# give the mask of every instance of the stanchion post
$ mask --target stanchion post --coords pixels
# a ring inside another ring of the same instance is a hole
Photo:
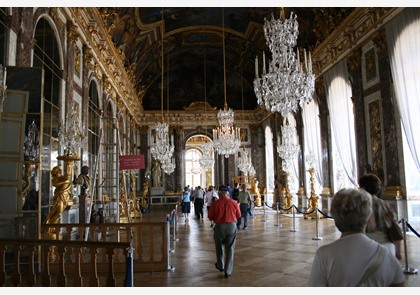
[[[312,238],[312,240],[322,240],[322,237],[319,237],[318,225],[319,217],[318,210],[319,209],[315,208],[316,216],[316,237]]]
[[[266,212],[265,208],[266,210],[266,202],[264,199],[263,205],[263,218],[262,222],[267,222]],[[263,198],[265,199],[267,198]]]
[[[282,227],[282,226],[279,222],[279,214],[280,216],[279,211],[279,204],[277,201],[276,206],[277,220],[277,224],[273,225],[276,226]]]
[[[173,217],[173,233],[174,231],[173,239],[174,241],[178,241],[179,240],[176,236],[176,217],[177,213],[176,215],[176,210],[174,210],[172,211]]]
[[[134,287],[134,281],[133,262],[133,255],[134,249],[131,245],[128,249],[127,247],[128,257],[127,256],[128,261],[128,266],[126,278],[125,282],[125,286],[128,287]]]
[[[402,219],[403,229],[403,239],[404,245],[405,259],[405,263],[406,267],[404,268],[403,269],[403,273],[406,274],[417,274],[418,270],[413,268],[408,267],[408,256],[407,252],[406,235],[406,222],[404,218]]]
[[[169,216],[168,214],[167,221],[167,252],[170,253],[174,252],[174,250],[171,250],[170,247],[170,221]],[[171,271],[175,270],[175,266],[174,268],[171,264],[170,266],[170,255],[167,255],[167,270],[171,270]]]
[[[297,230],[295,228],[295,216],[296,218],[295,213],[295,205],[293,205],[292,208],[292,212],[293,218],[292,216],[293,220],[292,221],[293,225],[292,230],[291,228],[290,232],[296,232]]]

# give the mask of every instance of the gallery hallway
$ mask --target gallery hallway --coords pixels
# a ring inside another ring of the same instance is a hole
[[[239,231],[237,237],[233,272],[231,277],[225,280],[224,275],[215,268],[215,251],[213,239],[213,230],[210,226],[210,222],[206,217],[206,210],[204,219],[196,220],[194,214],[194,208],[188,222],[184,221],[182,214],[178,212],[178,221],[174,237],[173,232],[174,225],[171,226],[169,263],[172,269],[165,272],[141,273],[134,274],[134,287],[305,287],[310,271],[315,252],[319,246],[329,243],[339,238],[340,232],[335,228],[333,219],[323,218],[318,220],[318,227],[316,219],[306,219],[300,214],[296,214],[294,219],[292,214],[277,214],[275,210],[254,209],[254,218],[249,219],[248,229]],[[401,268],[420,269],[420,238],[410,232],[406,234],[408,266],[406,264],[405,253],[402,249]],[[166,220],[166,215],[170,213],[171,209],[161,210],[152,207],[143,217],[144,221]],[[412,287],[420,287],[420,281],[419,274],[407,274],[405,286]]]

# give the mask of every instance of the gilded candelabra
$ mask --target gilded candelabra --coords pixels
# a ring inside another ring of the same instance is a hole
[[[81,159],[77,156],[65,155],[63,156],[58,156],[56,160],[64,161],[64,169],[65,173],[63,174],[60,166],[55,166],[51,171],[52,180],[52,184],[55,188],[52,207],[46,219],[45,224],[59,224],[61,216],[67,206],[72,204],[73,200],[72,191],[72,173],[74,161]],[[49,232],[49,238],[55,239],[57,234],[53,228]]]
[[[136,188],[136,179],[137,177],[133,171],[132,171],[130,175],[131,179],[131,190],[132,188],[131,200],[129,201],[130,205],[130,213],[132,218],[141,218],[142,216],[142,214],[140,210],[139,209],[139,203],[137,199]]]
[[[142,208],[147,208],[147,197],[149,186],[149,179],[150,178],[146,177],[143,182],[143,192],[142,196],[141,203]]]
[[[318,218],[322,218],[322,215],[320,215],[317,209],[318,207],[318,202],[319,198],[320,197],[315,194],[315,186],[314,182],[315,182],[314,178],[315,170],[314,168],[310,168],[308,171],[310,175],[310,189],[311,187],[310,195],[308,198],[308,207],[306,212],[310,214],[305,214],[304,217],[305,219],[312,218],[316,218],[318,214]]]
[[[292,200],[292,196],[290,192],[289,185],[289,181],[290,173],[286,171],[284,172],[285,178],[285,187],[283,193],[282,191],[283,201],[283,208],[288,210],[282,210],[284,214],[285,213],[290,213],[292,212],[291,207],[293,204]]]

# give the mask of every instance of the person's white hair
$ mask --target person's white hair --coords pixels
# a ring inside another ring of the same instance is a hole
[[[334,196],[331,203],[331,214],[334,219],[336,226],[340,232],[364,232],[369,218],[372,213],[372,199],[370,194],[363,189],[345,188],[338,191]]]

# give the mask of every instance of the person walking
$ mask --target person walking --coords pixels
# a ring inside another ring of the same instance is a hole
[[[213,186],[209,186],[208,190],[205,195],[205,201],[207,208],[207,212],[209,212],[211,206],[214,201],[218,200],[219,196],[217,192],[215,191]],[[211,223],[210,227],[213,227],[214,225],[213,221],[214,220],[210,219]]]
[[[203,217],[204,197],[205,193],[201,186],[198,186],[195,191],[196,191],[195,197],[194,200],[194,209],[195,215],[197,219],[203,218]]]
[[[372,199],[370,194],[363,189],[345,188],[338,191],[334,196],[331,203],[331,213],[337,228],[341,233],[341,237],[337,240],[329,244],[320,246],[316,252],[308,281],[308,286],[313,287],[354,287],[358,286],[365,287],[376,287],[403,286],[405,280],[401,265],[395,256],[388,251],[386,247],[366,236],[365,231],[368,221],[372,213]]]
[[[359,187],[364,189],[372,195],[372,205],[373,213],[366,227],[366,235],[372,239],[385,246],[397,259],[401,260],[401,240],[391,241],[387,233],[387,229],[391,227],[392,222],[397,222],[396,214],[389,203],[379,197],[382,187],[382,183],[378,176],[370,173],[364,175],[359,178]]]
[[[188,187],[186,187],[185,186],[184,191],[181,196],[181,200],[182,212],[184,214],[185,222],[187,222],[190,220],[188,219],[190,212],[191,208],[190,193],[188,190]]]
[[[235,249],[237,229],[235,224],[237,219],[242,215],[237,202],[228,197],[228,190],[226,186],[219,186],[219,200],[213,203],[208,212],[208,218],[215,222],[214,232],[214,236],[216,255],[216,261],[215,266],[220,272],[224,272],[226,278],[231,277],[233,270],[234,253]]]
[[[232,193],[232,199],[235,199],[233,200],[238,201],[238,197],[240,190],[240,188],[239,183],[235,182],[234,185],[234,187]]]
[[[240,229],[242,218],[244,218],[244,225],[243,229],[246,230],[248,226],[248,211],[249,205],[251,201],[251,195],[246,188],[246,184],[242,184],[241,187],[241,191],[239,192],[238,199],[241,215],[237,220],[237,229]]]

